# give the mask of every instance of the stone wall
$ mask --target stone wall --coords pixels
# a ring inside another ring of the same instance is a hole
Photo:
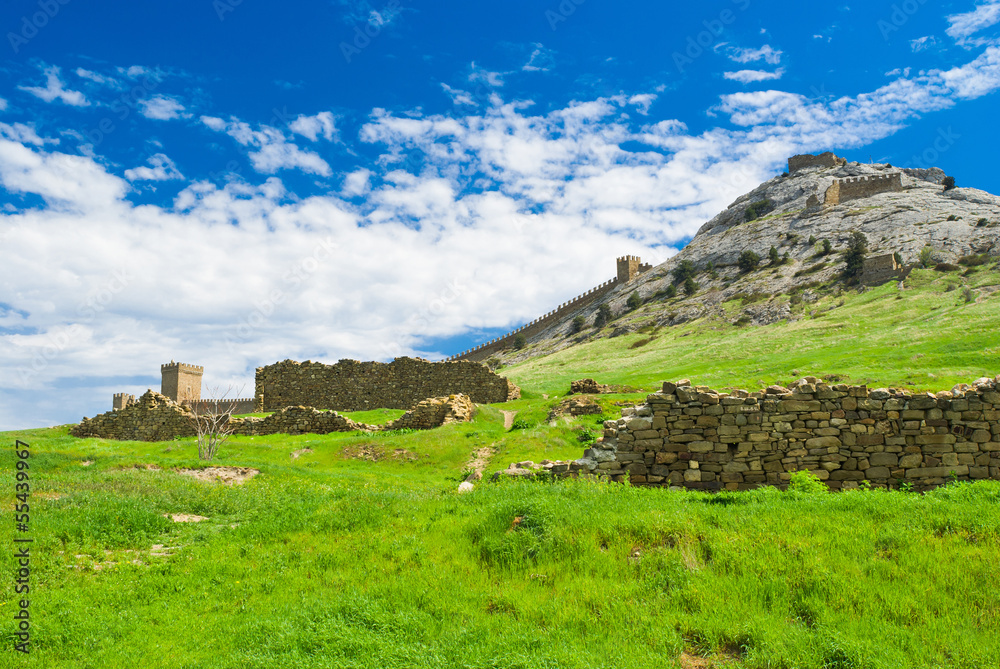
[[[288,406],[266,417],[233,418],[230,422],[234,434],[250,436],[268,435],[277,433],[290,434],[345,432],[362,430],[370,432],[401,429],[432,429],[448,423],[471,420],[476,406],[467,395],[458,394],[423,400],[399,418],[383,426],[375,426],[358,423],[333,411],[321,411],[310,407]],[[192,437],[196,434],[190,409],[151,389],[131,405],[99,415],[91,419],[85,418],[70,430],[71,435],[82,438],[92,437],[117,440],[158,441],[170,440],[176,437]]]
[[[523,326],[495,339],[446,359],[449,361],[460,360],[482,361],[499,352],[513,347],[515,337],[520,333],[527,338],[540,333],[552,325],[557,323],[574,311],[584,308],[620,285],[620,281],[616,277],[567,302],[560,305],[555,309]]]
[[[71,435],[82,438],[89,437],[122,440],[149,441],[162,441],[172,439],[176,436],[186,437],[195,435],[191,411],[156,391],[149,390],[133,403],[118,410],[113,410],[91,418],[85,418],[70,430]]]
[[[173,362],[161,365],[161,393],[176,402],[195,401],[200,400],[202,377],[205,369],[201,366]]]
[[[853,177],[838,179],[827,189],[825,196],[825,204],[834,205],[857,199],[870,197],[876,194],[902,190],[901,172],[895,172],[888,174]]]
[[[904,280],[912,270],[913,266],[903,266],[896,261],[895,254],[885,254],[864,259],[862,273],[860,279],[861,283],[868,285],[879,285],[891,280]]]
[[[763,485],[786,486],[792,471],[810,469],[832,489],[857,488],[863,480],[876,487],[896,487],[900,481],[910,482],[917,491],[942,485],[954,476],[959,480],[1000,479],[1000,376],[934,394],[913,394],[894,389],[869,390],[866,386],[828,385],[808,376],[789,389],[773,386],[764,391],[720,393],[704,386],[691,387],[689,382],[665,383],[662,391],[648,396],[646,404],[623,410],[621,419],[605,422],[605,436],[574,463],[552,463],[558,476],[605,475],[620,481],[627,474],[633,485],[674,486],[699,490],[745,490]]]
[[[112,410],[119,410],[125,408],[130,405],[135,403],[136,399],[134,395],[126,393],[115,393],[113,396],[113,403]]]
[[[825,152],[817,155],[804,154],[793,156],[788,159],[788,172],[791,174],[801,169],[814,166],[828,168],[846,165],[846,159],[838,157],[831,152]]]
[[[289,360],[257,368],[255,385],[258,411],[276,411],[287,406],[304,406],[345,411],[369,410],[379,408],[408,409],[425,398],[456,394],[467,394],[474,402],[482,404],[503,402],[520,397],[520,390],[507,379],[492,372],[482,364],[468,361],[438,362],[402,357],[388,363],[342,360],[334,365],[308,361],[301,363]]]
[[[206,399],[184,402],[194,412],[200,414],[210,411],[220,413],[231,411],[231,415],[254,413],[256,408],[256,403],[254,398],[238,398],[236,399]]]

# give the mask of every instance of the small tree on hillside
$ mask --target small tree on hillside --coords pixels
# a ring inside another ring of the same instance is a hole
[[[614,317],[610,308],[607,304],[601,304],[598,308],[594,323],[594,327],[599,329],[605,326]]]
[[[696,274],[696,269],[693,263],[689,260],[682,260],[672,271],[673,282],[676,284],[682,284],[688,277],[693,278]]]
[[[570,330],[570,334],[576,334],[580,332],[584,327],[586,323],[586,318],[582,315],[577,315],[573,320],[571,324]]]
[[[210,388],[208,393],[216,398],[194,404],[191,408],[191,414],[189,418],[195,430],[198,446],[198,457],[202,460],[212,460],[222,445],[226,442],[233,432],[231,424],[231,419],[237,405],[236,397],[230,397],[233,392],[233,387],[229,386],[226,392],[219,395],[219,387]],[[238,396],[241,392],[242,388],[234,393]]]
[[[677,297],[677,289],[675,285],[671,284],[667,286],[665,292],[666,296],[671,299]]]
[[[850,281],[856,280],[861,274],[863,270],[864,259],[868,251],[867,240],[866,236],[862,232],[853,231],[848,243],[848,249],[845,255],[845,267],[843,273],[844,278]]]
[[[513,346],[515,350],[521,350],[526,346],[527,342],[526,336],[522,333],[518,333],[520,334],[515,335],[513,342]]]
[[[692,277],[688,277],[685,281],[683,285],[684,290],[686,295],[690,297],[694,295],[697,291],[699,287]]]
[[[627,300],[626,305],[630,310],[634,310],[642,305],[642,299],[639,295],[637,291],[632,292]]]
[[[772,245],[770,248],[768,253],[770,265],[774,266],[779,265],[781,261],[779,253],[776,247]]]
[[[738,259],[738,266],[741,272],[746,273],[753,271],[758,267],[761,258],[754,252],[748,249],[741,253]]]
[[[829,255],[832,251],[832,245],[829,239],[823,239],[821,249],[821,255]]]
[[[944,191],[948,191],[955,188],[955,181],[954,177],[947,176],[942,180],[942,184]]]

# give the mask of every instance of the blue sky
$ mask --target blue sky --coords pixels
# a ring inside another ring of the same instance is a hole
[[[111,393],[159,388],[158,365],[172,359],[206,366],[205,386],[253,388],[253,368],[279,360],[389,359],[399,354],[441,358],[499,334],[614,276],[614,257],[632,253],[657,264],[677,252],[705,221],[758,183],[782,171],[789,154],[832,150],[853,160],[942,168],[962,185],[1000,193],[997,89],[1000,85],[1000,2],[880,2],[816,4],[738,0],[677,4],[587,0],[494,3],[386,1],[261,3],[248,0],[83,3],[79,0],[15,0],[0,10],[0,317],[0,430],[72,422],[110,408]]]

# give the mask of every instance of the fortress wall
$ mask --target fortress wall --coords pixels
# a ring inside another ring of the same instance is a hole
[[[492,372],[481,364],[469,361],[438,362],[402,357],[388,363],[342,360],[334,365],[307,361],[301,363],[289,360],[258,368],[256,372],[255,392],[259,411],[276,411],[288,406],[303,406],[350,411],[384,408],[408,409],[426,398],[457,394],[467,394],[473,402],[483,404],[501,402],[520,397],[520,390],[506,379]]]
[[[468,360],[480,362],[501,351],[513,347],[515,335],[522,334],[526,337],[537,335],[572,312],[582,308],[608,293],[620,283],[618,278],[614,278],[567,302],[537,319],[500,337],[446,359],[450,361],[459,360]],[[646,271],[651,266],[647,265],[642,271]]]
[[[229,411],[232,407],[232,415],[251,413],[255,412],[255,400],[252,398],[240,398],[242,399],[222,400],[214,400],[208,399],[184,402],[194,413],[199,414],[209,411],[222,412]]]
[[[840,204],[852,200],[869,197],[881,193],[902,190],[901,172],[894,172],[889,174],[854,177],[850,177],[836,180],[826,191],[825,204],[831,205]]]
[[[649,395],[645,404],[623,411],[620,420],[605,422],[604,437],[579,460],[553,468],[556,476],[603,475],[641,485],[676,486],[697,490],[745,490],[763,485],[786,486],[791,472],[804,469],[812,471],[833,490],[855,488],[865,481],[874,486],[897,486],[902,480],[923,491],[956,480],[1000,479],[1000,376],[934,395],[856,386],[803,383],[790,392],[720,393],[705,387],[679,387],[666,382],[663,391]]]

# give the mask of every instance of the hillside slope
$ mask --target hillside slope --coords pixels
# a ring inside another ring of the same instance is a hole
[[[764,325],[795,318],[789,307],[773,299],[783,294],[797,293],[808,303],[829,292],[842,289],[843,253],[853,232],[862,232],[868,240],[868,257],[898,253],[905,264],[919,266],[921,259],[934,263],[954,263],[973,254],[1000,256],[1000,197],[972,188],[944,189],[942,170],[899,169],[887,164],[849,163],[834,167],[809,167],[773,178],[744,195],[703,226],[689,244],[676,255],[598,300],[570,314],[529,339],[529,346],[521,351],[508,350],[498,358],[505,364],[513,364],[595,338],[616,336],[636,329],[627,322],[602,329],[592,328],[599,306],[606,303],[617,317],[628,312],[627,299],[636,292],[646,305],[641,313],[656,316],[656,325],[671,326],[708,316],[726,317],[735,322]],[[824,204],[824,194],[836,180],[854,177],[879,177],[898,174],[903,189],[835,204]],[[696,268],[697,293],[688,297],[677,284],[678,297],[668,298],[668,287],[675,282],[671,272],[686,260]],[[737,265],[740,254],[749,249],[762,258],[758,269],[744,274]],[[722,306],[725,302],[752,295],[764,298],[747,304],[736,314]],[[767,255],[772,245],[785,260],[771,267]],[[766,202],[765,214],[753,220],[747,210]],[[573,319],[583,315],[585,325],[581,334],[573,334]],[[832,252],[822,254],[823,240],[828,241]],[[818,206],[808,206],[811,195],[820,201]]]

